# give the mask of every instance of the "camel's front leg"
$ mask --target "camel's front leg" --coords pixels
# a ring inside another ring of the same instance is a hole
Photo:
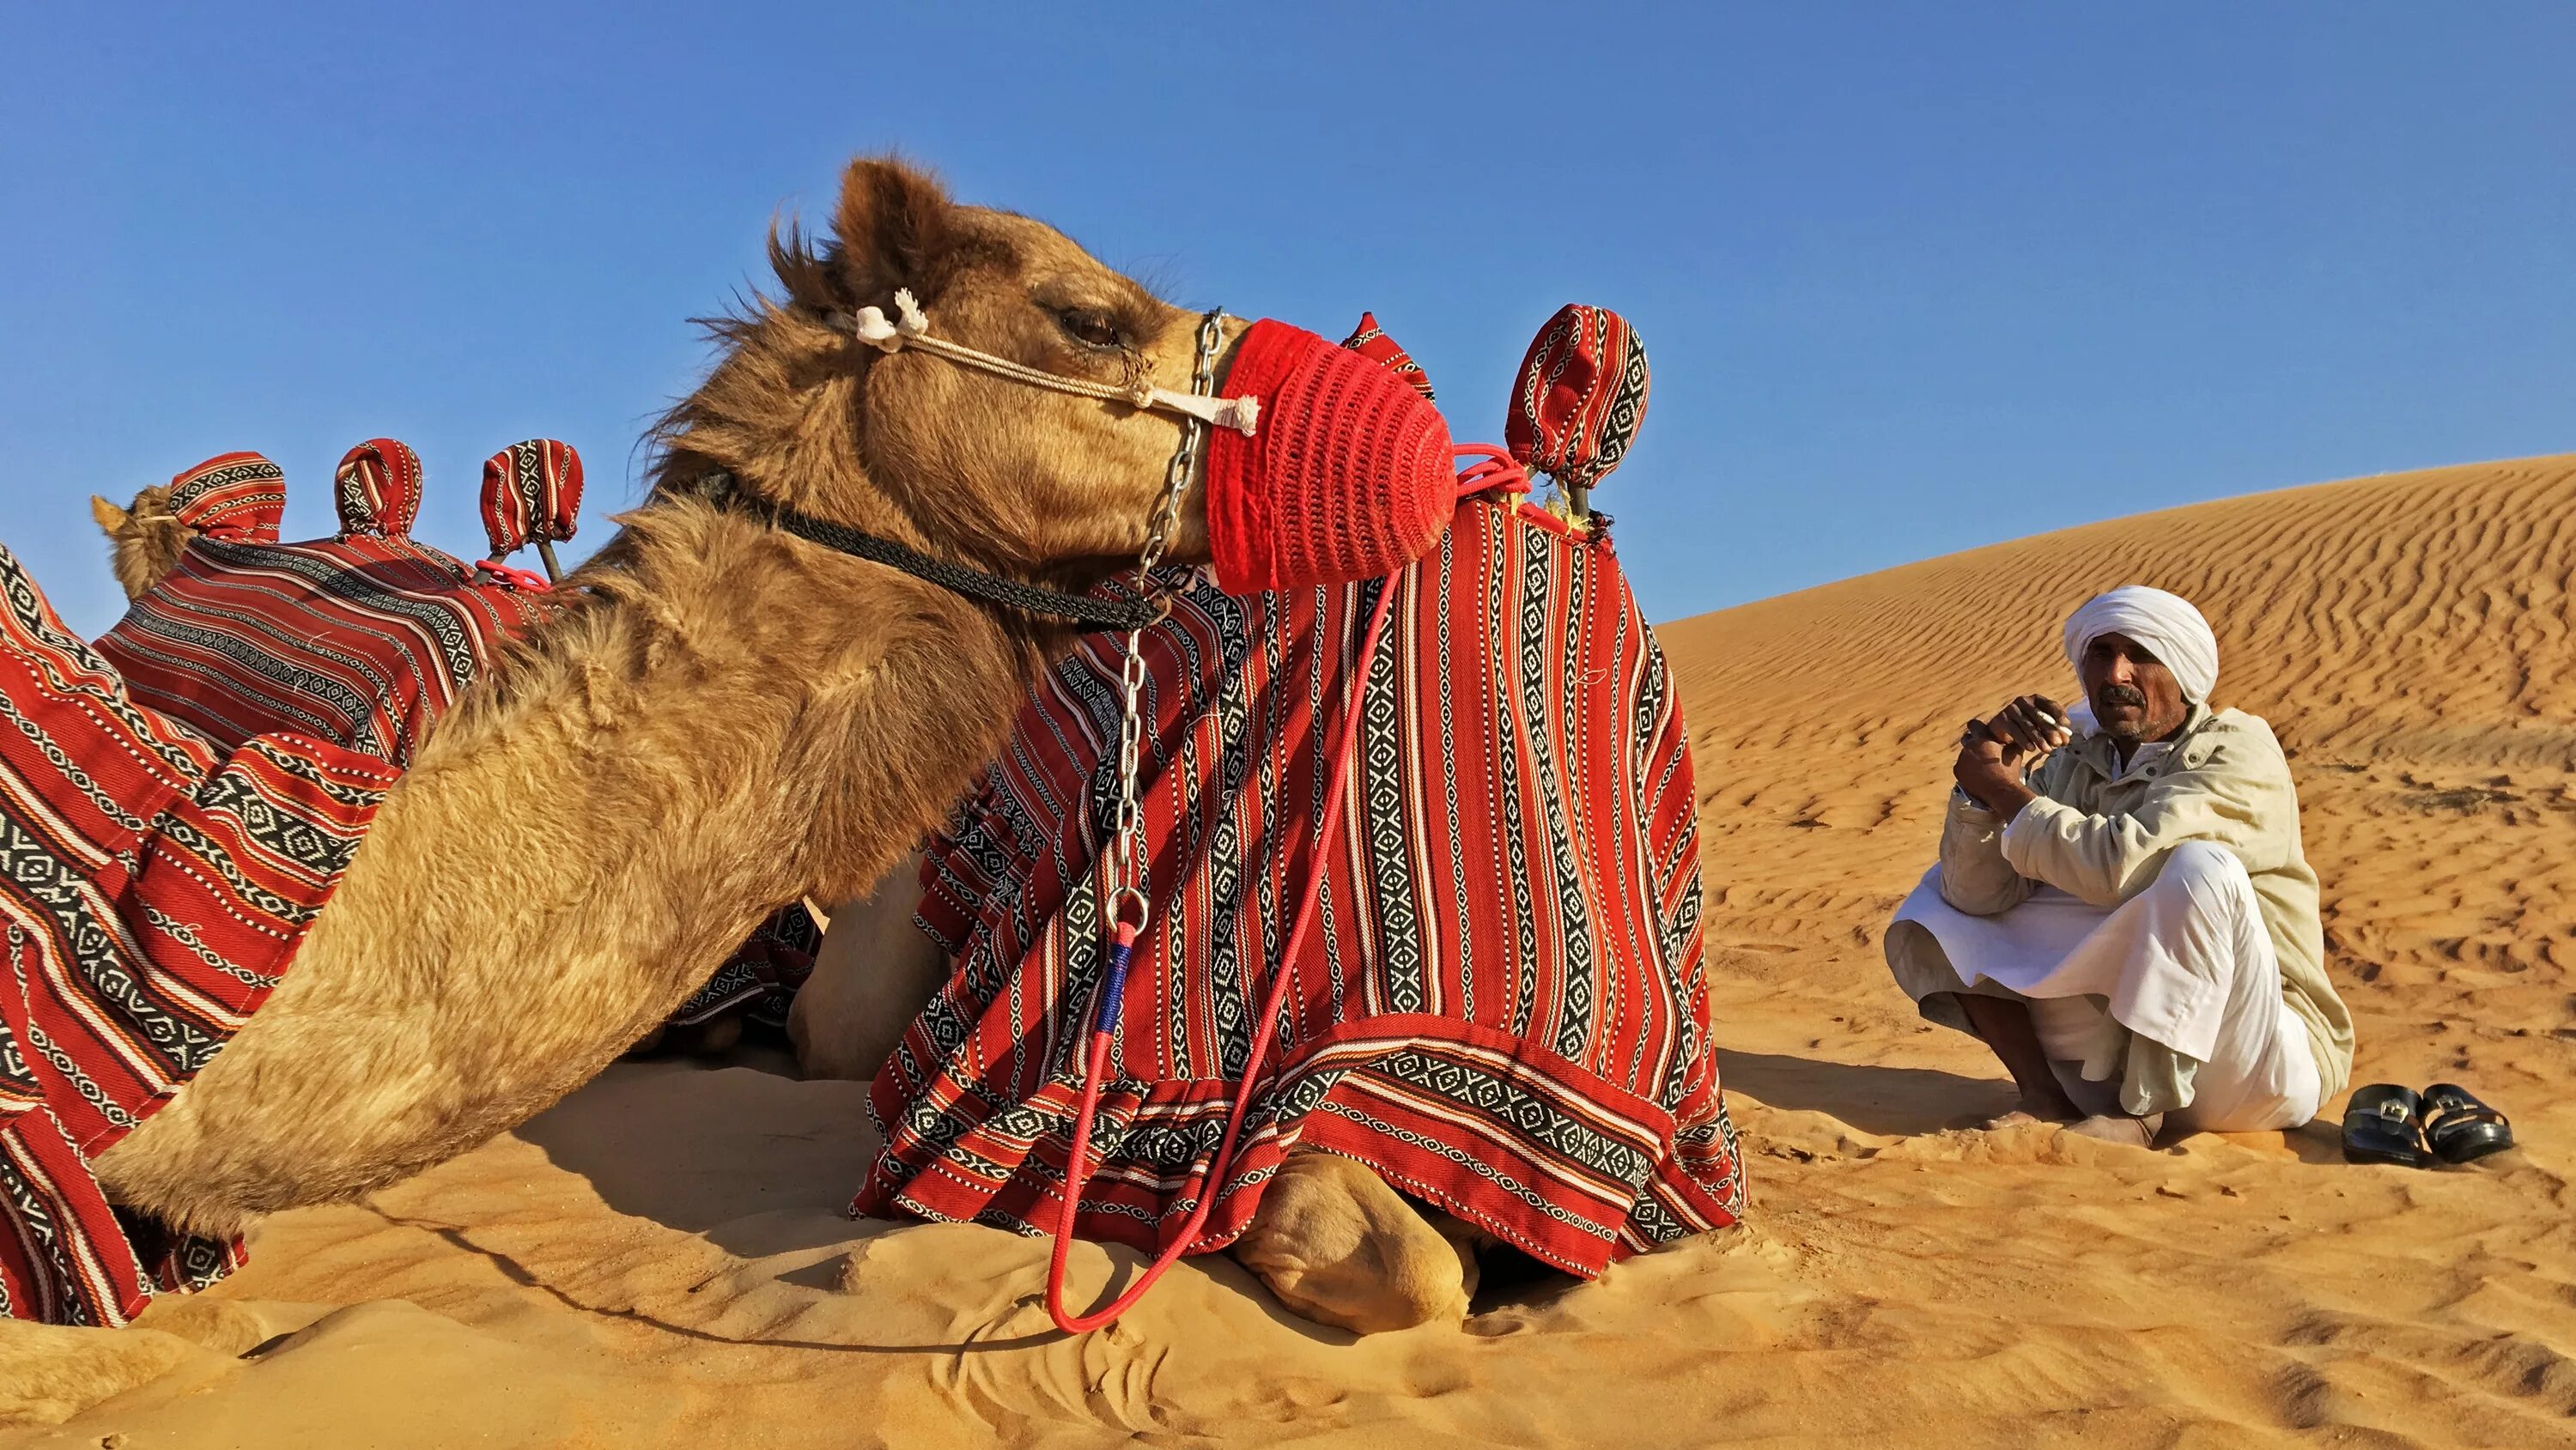
[[[1456,1323],[1465,1317],[1478,1272],[1464,1225],[1448,1234],[1362,1163],[1327,1151],[1292,1150],[1266,1191],[1255,1218],[1230,1249],[1283,1303],[1303,1316],[1363,1334],[1400,1329],[1440,1320]]]

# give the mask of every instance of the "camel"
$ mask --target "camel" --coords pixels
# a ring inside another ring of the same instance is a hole
[[[1231,1251],[1286,1304],[1306,1317],[1365,1333],[1462,1318],[1479,1281],[1478,1252],[1498,1244],[1496,1236],[1402,1192],[1356,1159],[1303,1144],[1290,1149]],[[916,853],[862,899],[837,904],[811,973],[796,996],[787,1027],[806,1076],[869,1080],[887,1069],[906,1082],[919,1070],[910,1056],[889,1067],[911,1024],[949,986],[953,969],[941,944],[913,921],[923,898],[921,857]],[[1596,308],[1567,306],[1542,329],[1525,359],[1506,422],[1512,456],[1548,472],[1562,486],[1541,508],[1567,534],[1580,539],[1608,526],[1588,513],[1586,494],[1621,460],[1644,412],[1645,356],[1624,319]],[[1381,331],[1370,314],[1344,346],[1390,368],[1429,395],[1420,367]],[[1066,729],[1051,719],[1012,749],[1048,755],[1047,732]],[[1044,811],[1043,800],[1070,788],[1052,777],[1019,807]],[[963,1215],[971,1208],[951,1199],[942,1210]],[[879,1096],[880,1115],[898,1111]],[[932,1047],[915,1037],[914,1054]],[[1027,940],[1014,938],[1003,959]]]
[[[847,172],[828,246],[808,247],[792,230],[771,249],[783,296],[717,327],[728,354],[662,424],[651,498],[570,582],[576,596],[549,626],[510,648],[424,743],[274,997],[189,1088],[97,1160],[99,1178],[117,1201],[191,1233],[233,1234],[254,1214],[356,1196],[473,1147],[557,1100],[653,1027],[764,914],[802,895],[855,896],[921,835],[1001,742],[1028,678],[1069,636],[1065,625],[971,602],[895,571],[817,547],[692,488],[720,470],[761,501],[865,529],[931,555],[1039,582],[1085,587],[1137,554],[1177,436],[1170,420],[993,379],[924,355],[877,356],[834,321],[908,286],[955,339],[1065,373],[1187,385],[1193,321],[1036,221],[953,203],[933,180],[898,163],[862,160]],[[1192,483],[1172,557],[1207,555],[1201,485]]]
[[[1034,673],[1072,638],[1067,625],[970,601],[902,573],[805,542],[695,486],[720,471],[758,503],[862,528],[934,557],[1068,590],[1094,585],[1137,558],[1179,434],[1170,418],[983,375],[918,352],[882,355],[855,341],[841,320],[908,287],[949,338],[1073,378],[1188,388],[1196,321],[1033,219],[955,203],[934,179],[897,161],[859,160],[846,170],[827,242],[773,229],[770,252],[781,293],[712,326],[726,350],[706,381],[659,425],[650,497],[566,584],[575,596],[560,618],[509,649],[426,740],[277,991],[217,1059],[93,1165],[112,1201],[191,1234],[234,1235],[263,1213],[353,1198],[471,1149],[556,1102],[652,1029],[766,913],[803,895],[830,903],[858,897],[928,830],[1000,745]],[[135,567],[166,569],[176,530],[141,509],[111,523]],[[1168,559],[1210,557],[1203,465],[1187,482]],[[0,1322],[41,1381],[63,1331]],[[1246,324],[1227,318],[1218,365],[1228,366]],[[94,1373],[68,1375],[92,1399]]]

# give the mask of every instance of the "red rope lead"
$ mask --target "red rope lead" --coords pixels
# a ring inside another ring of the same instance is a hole
[[[1325,874],[1319,861],[1311,875],[1272,981],[1221,1142],[1199,1187],[1197,1203],[1182,1230],[1126,1291],[1105,1307],[1083,1316],[1071,1313],[1064,1304],[1065,1279],[1082,1190],[1090,1177],[1089,1144],[1134,945],[1143,925],[1141,898],[1136,922],[1125,921],[1113,897],[1113,938],[1096,1004],[1048,1274],[1045,1302],[1054,1325],[1069,1335],[1108,1326],[1140,1300],[1197,1239],[1223,1190],[1243,1121],[1263,1069],[1293,974],[1284,968],[1298,960],[1316,911]],[[1319,841],[1330,842],[1349,794],[1350,763],[1355,755],[1361,703],[1401,577],[1385,577],[1359,655],[1358,671],[1331,764],[1331,781]],[[1487,460],[1458,476],[1460,498],[1498,488],[1526,493],[1529,481],[1508,455],[1487,445],[1465,445],[1458,450]]]
[[[1071,1335],[1107,1326],[1140,1300],[1197,1239],[1223,1189],[1243,1121],[1262,1072],[1293,973],[1276,969],[1222,1140],[1199,1187],[1198,1201],[1184,1227],[1128,1290],[1108,1306],[1087,1315],[1072,1315],[1064,1305],[1064,1282],[1082,1186],[1089,1178],[1088,1148],[1119,1005],[1114,994],[1121,992],[1137,929],[1122,922],[1113,941],[1089,1048],[1047,1284],[1047,1308],[1056,1327]],[[1348,796],[1348,766],[1356,745],[1360,703],[1399,582],[1391,575],[1383,583],[1361,651],[1358,674],[1335,753],[1321,839],[1331,839]],[[1296,960],[1313,920],[1324,872],[1314,871],[1280,960],[1282,968]]]

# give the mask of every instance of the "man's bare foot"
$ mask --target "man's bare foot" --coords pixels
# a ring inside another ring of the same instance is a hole
[[[2093,1115],[2065,1125],[2066,1131],[2097,1140],[2144,1148],[2151,1147],[2162,1126],[2162,1114],[2139,1117],[2120,1114]]]

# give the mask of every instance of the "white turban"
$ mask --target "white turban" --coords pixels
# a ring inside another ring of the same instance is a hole
[[[2081,677],[2083,657],[2092,640],[2116,632],[2141,645],[2172,671],[2187,702],[2207,704],[2219,673],[2218,645],[2207,621],[2194,606],[2174,593],[2132,584],[2099,595],[2074,612],[2065,625],[2063,643],[2067,659]]]

